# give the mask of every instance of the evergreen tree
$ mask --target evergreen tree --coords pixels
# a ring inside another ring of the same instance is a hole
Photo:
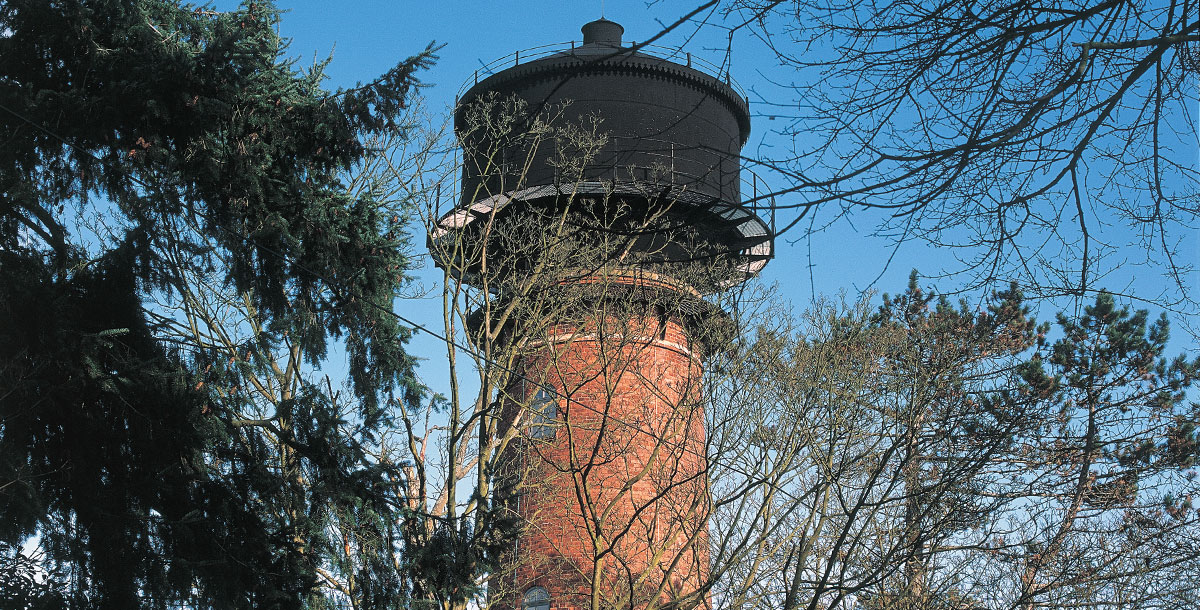
[[[325,603],[317,584],[331,561],[333,523],[377,541],[357,549],[358,594],[386,607],[401,590],[393,576],[388,473],[361,445],[384,420],[388,400],[416,401],[418,390],[404,345],[408,335],[389,310],[408,267],[401,205],[369,179],[367,188],[352,188],[343,178],[371,160],[370,139],[402,135],[402,118],[419,70],[432,58],[428,50],[404,61],[377,80],[342,92],[322,90],[322,64],[304,72],[285,57],[286,42],[277,35],[278,12],[270,2],[250,2],[229,13],[167,0],[13,0],[0,5],[0,330],[0,549],[4,557],[5,604],[21,608],[57,601],[71,607],[292,607]],[[173,306],[198,293],[187,282],[198,279],[205,294],[231,296],[253,331],[231,359],[225,346],[195,341],[171,328]],[[220,381],[271,368],[280,349],[292,357],[291,385],[259,419],[243,417],[263,402]],[[324,359],[330,337],[345,341],[354,400],[320,389],[300,371]],[[32,535],[46,552],[34,569],[20,550]]]
[[[1038,428],[1037,394],[1027,385],[1019,390],[1014,382],[1023,356],[1042,342],[1049,325],[1036,323],[1016,285],[994,295],[986,307],[975,307],[964,300],[956,306],[933,290],[922,290],[913,271],[906,291],[896,296],[884,295],[883,303],[871,322],[873,330],[894,333],[899,338],[882,356],[889,364],[887,391],[877,394],[882,429],[887,430],[903,492],[898,495],[903,504],[894,533],[903,568],[881,581],[885,608],[934,608],[959,594],[953,586],[932,578],[937,556],[962,543],[963,532],[979,528],[1000,505],[988,492],[997,475],[990,467],[997,457],[1011,451],[1014,439]]]
[[[1200,451],[1200,411],[1191,388],[1200,378],[1200,359],[1167,356],[1168,322],[1120,305],[1103,291],[1091,306],[1058,316],[1058,330],[1034,321],[1018,290],[1003,291],[979,306],[952,303],[913,283],[871,313],[865,300],[854,306],[819,303],[796,325],[772,310],[708,365],[709,471],[716,517],[711,522],[714,595],[727,608],[865,608],[885,610],[1192,608],[1200,569],[1200,486],[1196,466]]]
[[[1200,358],[1167,355],[1169,324],[1165,314],[1151,324],[1147,311],[1117,306],[1114,296],[1104,291],[1078,315],[1059,314],[1057,322],[1063,336],[1054,343],[1048,357],[1035,359],[1022,373],[1032,386],[1047,387],[1042,424],[1014,450],[1011,460],[1023,469],[1024,496],[1008,510],[1030,515],[1014,534],[1021,537],[1020,552],[1013,552],[1011,534],[998,552],[1009,561],[1020,607],[1185,607],[1195,604],[1195,571],[1200,563],[1200,512],[1193,502],[1200,492],[1194,468],[1200,455],[1200,436],[1196,432],[1200,407],[1188,393],[1200,377]]]

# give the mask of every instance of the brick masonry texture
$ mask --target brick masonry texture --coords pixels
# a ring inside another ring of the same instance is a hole
[[[602,608],[642,608],[669,601],[690,599],[707,608],[708,598],[700,591],[708,576],[707,520],[710,507],[706,471],[704,415],[700,393],[701,365],[683,324],[663,307],[648,302],[635,306],[600,301],[571,320],[557,322],[538,353],[523,363],[524,376],[556,389],[558,415],[553,434],[528,435],[505,455],[505,469],[521,480],[509,508],[517,513],[524,527],[511,554],[489,584],[495,608],[521,608],[521,595],[537,585],[549,590],[552,609],[589,609],[594,588]],[[525,396],[525,403],[505,406],[507,424],[531,421],[528,404],[539,384],[525,383],[525,387],[509,389],[512,396]]]

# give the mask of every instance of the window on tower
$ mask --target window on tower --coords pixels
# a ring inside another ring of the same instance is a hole
[[[555,436],[556,430],[555,426],[558,416],[557,401],[550,391],[540,387],[533,397],[530,404],[530,410],[533,417],[529,432],[530,438],[551,438]]]
[[[536,585],[525,592],[522,607],[523,610],[549,610],[550,606],[550,596],[548,592],[545,588]]]

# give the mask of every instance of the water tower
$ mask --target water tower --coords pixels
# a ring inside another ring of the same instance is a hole
[[[462,282],[502,293],[505,281],[495,279],[498,265],[513,282],[541,267],[535,229],[556,222],[566,228],[573,252],[596,257],[562,266],[552,289],[576,295],[574,305],[558,309],[540,346],[519,364],[521,382],[507,393],[517,398],[502,416],[509,424],[520,421],[522,439],[504,458],[533,482],[510,505],[525,524],[506,567],[488,585],[499,608],[586,608],[597,593],[603,606],[644,607],[660,601],[707,607],[709,491],[706,470],[703,400],[698,387],[703,359],[726,315],[704,298],[754,276],[774,254],[770,206],[759,201],[757,181],[743,179],[738,155],[751,130],[747,102],[723,70],[702,65],[686,53],[624,43],[621,25],[602,19],[582,26],[583,42],[514,53],[477,77],[459,99],[454,125],[464,150],[459,204],[441,218],[430,240],[480,246],[485,254],[468,263],[448,259],[453,248],[436,248],[439,265],[456,267]],[[529,227],[530,239],[487,241],[496,226]],[[543,137],[557,126],[577,130],[583,143]]]

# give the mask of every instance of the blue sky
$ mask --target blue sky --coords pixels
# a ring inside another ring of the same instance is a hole
[[[455,0],[440,3],[361,0],[334,5],[317,1],[282,0],[277,5],[287,12],[282,16],[281,34],[292,39],[290,53],[301,58],[302,66],[333,54],[327,70],[332,88],[372,79],[431,42],[441,45],[438,62],[423,75],[425,101],[431,110],[445,112],[454,104],[456,94],[482,65],[521,49],[581,39],[580,26],[601,16],[601,1],[561,1],[491,2]],[[892,251],[885,240],[863,236],[844,224],[812,240],[812,275],[809,268],[809,241],[788,244],[801,236],[799,229],[776,241],[777,256],[761,275],[764,282],[777,283],[782,296],[800,309],[817,293],[833,295],[844,289],[852,301],[878,277]],[[647,40],[695,6],[686,1],[660,4],[648,8],[639,0],[606,0],[603,15],[625,26],[624,41]],[[418,280],[429,297],[397,301],[397,313],[436,332],[442,330],[439,284],[441,276],[425,256]],[[721,34],[684,26],[656,43],[668,47],[684,46],[692,54],[719,64],[724,58]],[[427,333],[416,333],[410,346],[411,353],[425,359],[420,370],[424,382],[436,389],[446,388],[445,344]],[[878,283],[879,290],[897,292],[904,288],[911,268],[932,269],[935,265],[927,247],[911,243]],[[755,56],[752,41],[734,40],[733,75],[746,89],[758,84],[755,63],[770,61],[765,55]],[[756,119],[748,149],[756,145],[769,131],[765,120]],[[415,236],[421,254],[425,236]]]
[[[428,86],[422,91],[431,110],[446,110],[453,104],[456,92],[482,64],[528,47],[580,39],[579,26],[600,16],[601,0],[565,1],[488,2],[455,0],[440,3],[363,0],[335,4],[313,1],[284,0],[277,3],[284,11],[280,33],[292,39],[291,52],[305,64],[332,54],[333,60],[327,70],[331,86],[347,86],[373,78],[393,66],[399,59],[420,51],[431,42],[442,45],[437,63],[421,77]],[[844,289],[854,294],[870,286],[892,252],[886,240],[867,237],[847,226],[816,238],[812,244],[813,282],[819,293],[832,294]],[[606,0],[605,16],[625,26],[625,41],[646,40],[696,6],[689,2],[667,2],[648,7],[639,0]],[[777,244],[778,257],[768,265],[764,280],[780,283],[791,300],[799,305],[810,299],[808,243],[788,244],[802,236],[799,229],[782,237]],[[913,266],[934,272],[938,259],[920,243],[907,246],[877,286],[892,291],[902,289]],[[720,32],[706,31],[692,38],[696,28],[684,26],[657,42],[663,46],[682,47],[717,64],[724,59]],[[734,39],[733,76],[746,88],[762,86],[756,65],[771,61],[749,38]],[[748,150],[769,133],[768,120],[757,117]]]
[[[580,38],[579,26],[600,16],[602,3],[605,16],[624,25],[626,42],[648,39],[702,3],[697,0],[664,0],[647,7],[643,0],[617,0],[490,2],[473,0],[413,1],[354,0],[335,3],[312,0],[278,0],[282,15],[281,34],[291,39],[290,53],[306,65],[333,55],[327,70],[332,88],[369,80],[432,43],[441,45],[438,62],[422,76],[427,107],[436,112],[447,112],[460,88],[481,65],[523,49]],[[839,222],[821,232],[810,235],[803,224],[777,239],[776,256],[761,277],[768,283],[778,283],[785,298],[801,309],[815,294],[834,295],[844,290],[852,300],[867,289],[893,293],[902,290],[913,267],[929,278],[959,266],[949,249],[937,249],[915,240],[895,251],[889,240],[868,235],[878,218],[856,213],[851,222]],[[754,157],[756,147],[773,144],[767,106],[756,103],[760,94],[770,95],[769,79],[777,63],[756,40],[743,33],[733,39],[732,75],[750,93],[752,114],[756,115],[746,154]],[[724,39],[718,27],[698,28],[684,25],[658,41],[662,46],[679,47],[718,64],[724,60]],[[1138,277],[1130,264],[1107,279],[1110,289],[1152,292],[1161,287],[1160,280],[1145,273]],[[408,303],[400,312],[420,323],[439,328],[440,313],[434,298],[424,303]],[[418,338],[413,351],[419,354],[443,354],[436,340]],[[1072,307],[1070,303],[1054,303],[1041,308],[1039,318],[1052,319],[1055,309]],[[427,264],[420,280],[427,286],[435,284],[441,276]],[[1197,257],[1197,236],[1185,240],[1185,257]],[[942,291],[954,290],[957,279],[938,280],[935,285]],[[1174,334],[1181,350],[1192,346],[1178,340],[1183,333]],[[217,8],[231,8],[237,3],[223,0]],[[415,236],[417,245],[424,243],[424,236]],[[977,301],[981,295],[974,292],[968,296]],[[1122,227],[1110,227],[1105,230],[1121,232]]]

